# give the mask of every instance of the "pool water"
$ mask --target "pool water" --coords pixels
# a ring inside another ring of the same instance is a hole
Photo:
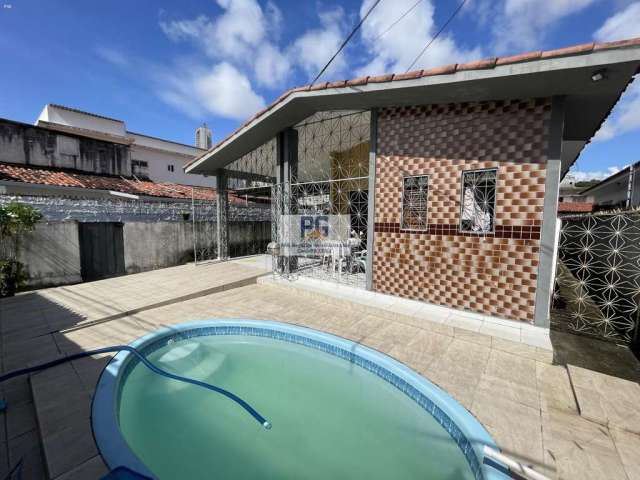
[[[473,479],[473,475],[464,456],[454,441],[432,416],[399,390],[370,372],[337,357],[305,346],[263,337],[213,335],[178,341],[149,354],[149,360],[167,371],[211,383],[231,391],[249,403],[274,426],[267,431],[241,407],[227,398],[199,387],[175,381],[156,374],[139,364],[134,367],[122,386],[118,408],[120,429],[130,448],[159,479],[431,479]]]

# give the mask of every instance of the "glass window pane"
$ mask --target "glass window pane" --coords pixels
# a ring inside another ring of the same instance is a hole
[[[460,230],[466,232],[488,233],[494,231],[495,213],[496,181],[497,169],[487,170],[467,171],[462,174],[461,220],[460,226]]]

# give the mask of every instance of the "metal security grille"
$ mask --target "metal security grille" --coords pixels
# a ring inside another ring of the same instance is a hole
[[[362,288],[366,285],[368,203],[370,116],[369,111],[327,111],[317,113],[294,126],[298,137],[297,160],[288,173],[290,181],[272,186],[272,237],[280,247],[280,258],[274,266],[276,273],[288,276],[303,276],[332,281]]]
[[[460,231],[467,232],[488,233],[494,231],[496,191],[496,181],[497,169],[484,170],[466,171],[462,174],[461,221],[460,226]]]
[[[318,112],[294,127],[298,132],[298,164],[296,169],[291,172],[291,182],[295,183],[356,178],[368,176],[368,156],[370,133],[370,113],[366,111],[347,112],[339,111]]]
[[[428,176],[408,176],[403,178],[402,216],[402,229],[426,230],[428,226],[427,219],[428,191]]]
[[[218,259],[217,240],[217,201],[192,201],[191,219],[193,236],[194,260],[196,264],[211,260]]]
[[[364,289],[366,283],[367,235],[368,177],[362,177],[332,181],[308,182],[295,184],[283,183],[272,186],[272,203],[277,220],[272,223],[274,238],[280,247],[280,259],[278,264],[274,265],[276,273],[289,277],[301,276],[336,282]],[[300,223],[305,218],[322,220],[326,229],[323,234],[314,236],[314,230],[306,237],[299,235]]]
[[[618,342],[627,343],[638,340],[638,330],[640,295],[640,211],[609,214],[598,214],[562,218],[552,318],[554,327]]]

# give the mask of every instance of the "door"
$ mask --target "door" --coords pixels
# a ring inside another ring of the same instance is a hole
[[[125,274],[124,260],[123,223],[107,222],[97,222],[93,223],[79,223],[79,233],[81,268],[81,274],[83,281],[89,281],[121,275]]]

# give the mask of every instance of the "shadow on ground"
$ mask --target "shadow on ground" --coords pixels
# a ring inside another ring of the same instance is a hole
[[[552,329],[549,334],[553,346],[554,358],[554,363],[564,365],[570,364],[590,370],[640,383],[640,361],[629,347],[598,339]]]

